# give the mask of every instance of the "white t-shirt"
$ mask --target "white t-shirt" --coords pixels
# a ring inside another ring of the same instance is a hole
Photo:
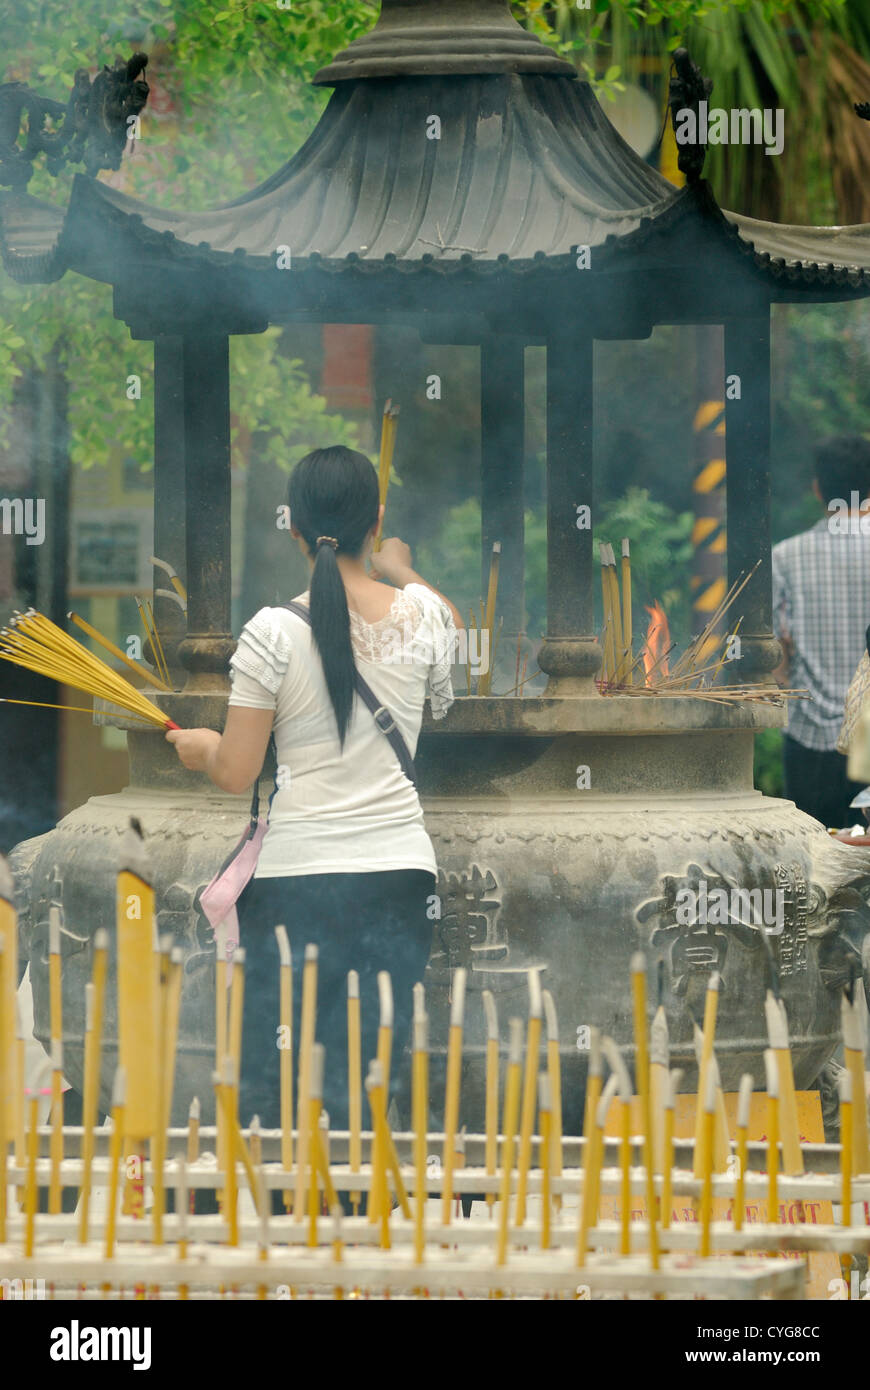
[[[284,607],[261,608],[244,627],[230,662],[232,685],[229,705],[275,710],[274,733],[280,772],[255,877],[297,876],[306,874],[418,869],[436,873],[436,863],[416,789],[403,773],[396,754],[369,710],[356,695],[343,749],[339,745],[336,723],[319,656],[309,625]],[[417,583],[398,591],[389,614],[371,625],[351,611],[351,637],[358,669],[395,720],[413,757],[421,725],[424,700],[428,694],[434,719],[443,717],[453,700],[450,669],[457,635],[449,609],[432,591]],[[308,607],[307,592],[296,600]]]

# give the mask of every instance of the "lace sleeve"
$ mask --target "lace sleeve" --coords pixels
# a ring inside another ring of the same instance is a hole
[[[265,607],[252,617],[241,632],[236,650],[230,660],[230,670],[233,687],[230,703],[248,703],[251,680],[272,698],[263,704],[273,709],[277,694],[287,670],[292,650],[291,640],[276,610]]]
[[[427,691],[433,719],[438,720],[443,718],[454,701],[452,682],[452,665],[456,654],[457,633],[454,621],[449,609],[440,597],[425,586],[416,584],[406,586],[405,590],[420,602],[429,620],[431,648],[431,658],[427,681]]]

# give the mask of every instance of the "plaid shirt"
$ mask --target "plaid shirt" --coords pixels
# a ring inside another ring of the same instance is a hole
[[[779,636],[789,635],[794,646],[789,685],[808,689],[812,698],[790,702],[788,734],[806,748],[822,751],[834,750],[843,719],[845,695],[865,648],[865,633],[870,620],[870,535],[831,533],[827,516],[809,530],[778,543],[772,551],[774,629]],[[849,518],[849,522],[857,527],[859,518]]]

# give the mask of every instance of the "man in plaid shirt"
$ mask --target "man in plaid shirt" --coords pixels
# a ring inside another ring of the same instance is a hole
[[[850,824],[849,802],[862,786],[846,779],[846,758],[836,750],[847,690],[863,652],[870,618],[870,511],[862,515],[858,507],[870,498],[870,443],[859,435],[842,435],[823,440],[816,446],[813,491],[825,508],[825,516],[811,529],[777,544],[772,551],[774,626],[784,646],[785,659],[777,675],[783,685],[808,689],[812,698],[790,701],[788,729],[784,739],[785,795],[829,828]]]

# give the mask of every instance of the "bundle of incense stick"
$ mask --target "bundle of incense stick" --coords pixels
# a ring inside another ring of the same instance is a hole
[[[179,727],[127,680],[43,615],[30,608],[26,613],[17,615],[0,632],[0,658],[91,695],[102,698],[148,724],[173,730]],[[162,692],[170,688],[132,661],[82,619],[71,613],[74,621],[139,675]],[[8,701],[14,703],[46,705],[36,701]],[[73,706],[50,706],[59,708],[80,709]]]
[[[657,653],[650,639],[665,630],[666,619],[658,604],[651,610],[651,627],[637,656],[632,649],[632,584],[629,540],[622,539],[622,596],[617,579],[615,554],[612,545],[600,542],[603,612],[602,646],[603,658],[597,685],[603,695],[622,694],[699,698],[726,704],[748,700],[773,701],[807,697],[807,690],[785,689],[770,683],[730,683],[726,686],[715,685],[729,660],[731,647],[739,634],[741,618],[725,633],[716,630],[761,563],[733,584],[705,626],[676,660],[671,662],[673,643]]]
[[[443,1133],[428,1131],[429,1030],[424,986],[415,985],[411,1134],[394,1135],[386,1112],[394,1039],[392,987],[386,971],[379,978],[380,1019],[376,1057],[368,1059],[369,1130],[352,1121],[350,1161],[332,1162],[328,1122],[322,1108],[327,1056],[317,1038],[317,949],[305,948],[300,1037],[298,1051],[297,1125],[290,1153],[291,1094],[287,1067],[282,1082],[282,1131],[264,1132],[254,1116],[246,1132],[238,1115],[245,953],[236,951],[214,1084],[223,1137],[223,1154],[200,1153],[199,1106],[192,1105],[186,1129],[169,1131],[184,972],[181,951],[155,939],[156,904],[142,827],[132,821],[120,851],[116,898],[120,1062],[112,1088],[111,1131],[95,1131],[108,942],[104,932],[95,941],[93,979],[87,986],[84,1141],[54,1113],[46,1158],[37,1113],[40,1082],[20,1120],[17,1045],[9,1027],[17,925],[11,876],[0,857],[0,1103],[0,1258],[0,1278],[15,1278],[36,1257],[40,1275],[71,1296],[89,1280],[105,1298],[125,1283],[145,1292],[267,1297],[276,1286],[328,1298],[358,1295],[425,1297],[434,1290],[453,1296],[501,1297],[505,1292],[575,1297],[578,1281],[612,1292],[714,1296],[730,1279],[733,1297],[761,1296],[791,1279],[793,1294],[803,1277],[793,1262],[746,1261],[746,1251],[811,1249],[870,1252],[870,1229],[851,1225],[852,1204],[870,1199],[863,1086],[863,1043],[853,990],[842,1009],[848,1067],[841,1097],[843,1146],[821,1146],[834,1160],[825,1171],[804,1174],[805,1156],[789,1110],[791,1050],[781,1000],[772,988],[766,1005],[771,1045],[764,1057],[768,1109],[763,1169],[747,1166],[750,1078],[740,1081],[735,1165],[718,1157],[717,1120],[721,1092],[714,1037],[718,976],[710,977],[700,1051],[698,1136],[694,1167],[674,1167],[674,1107],[679,1075],[668,1071],[668,1033],[659,971],[655,1017],[647,1018],[647,958],[639,951],[630,960],[636,1084],[633,1090],[623,1048],[595,1031],[589,1061],[584,1142],[562,1135],[558,1021],[553,997],[541,988],[538,968],[528,971],[528,1023],[512,1017],[501,1030],[492,993],[482,999],[486,1022],[486,1134],[468,1135],[462,1122],[466,971],[453,975]],[[777,1201],[810,1195],[844,1204],[841,1225],[780,1225]],[[52,913],[52,1059],[53,1090],[62,1064],[60,911]],[[274,960],[283,973],[279,1028],[291,1035],[291,958],[286,932],[277,929]],[[492,1197],[493,1220],[457,1223],[460,1194]],[[699,1221],[679,1228],[671,1222],[671,1198],[678,1193],[700,1198]],[[204,1187],[222,1192],[221,1219],[189,1210],[189,1193]],[[39,1199],[71,1184],[82,1189],[80,1215]],[[772,1220],[743,1229],[744,1200],[767,1200]],[[338,1198],[368,1192],[368,1215],[343,1217]],[[296,1188],[292,1214],[271,1216],[269,1194]],[[733,1197],[731,1219],[713,1221],[713,1197]],[[359,1033],[359,979],[352,971],[347,990]],[[618,1197],[617,1221],[600,1218],[601,1195]],[[499,1052],[507,1063],[501,1133],[499,1127]],[[349,1069],[350,1098],[361,1091],[358,1063]],[[104,1214],[89,1200],[95,1189],[109,1190]],[[143,1235],[148,1193],[152,1194],[149,1248]],[[25,1194],[22,1204],[6,1201],[7,1182]],[[175,1212],[165,1210],[168,1187],[176,1189]],[[645,1220],[632,1219],[639,1199],[646,1199]],[[640,1135],[631,1129],[638,1097]]]
[[[380,446],[378,477],[379,481],[379,499],[382,506],[386,505],[394,452],[398,418],[400,407],[396,406],[388,399],[384,408]],[[383,522],[380,523],[373,548],[377,552],[381,546]]]

